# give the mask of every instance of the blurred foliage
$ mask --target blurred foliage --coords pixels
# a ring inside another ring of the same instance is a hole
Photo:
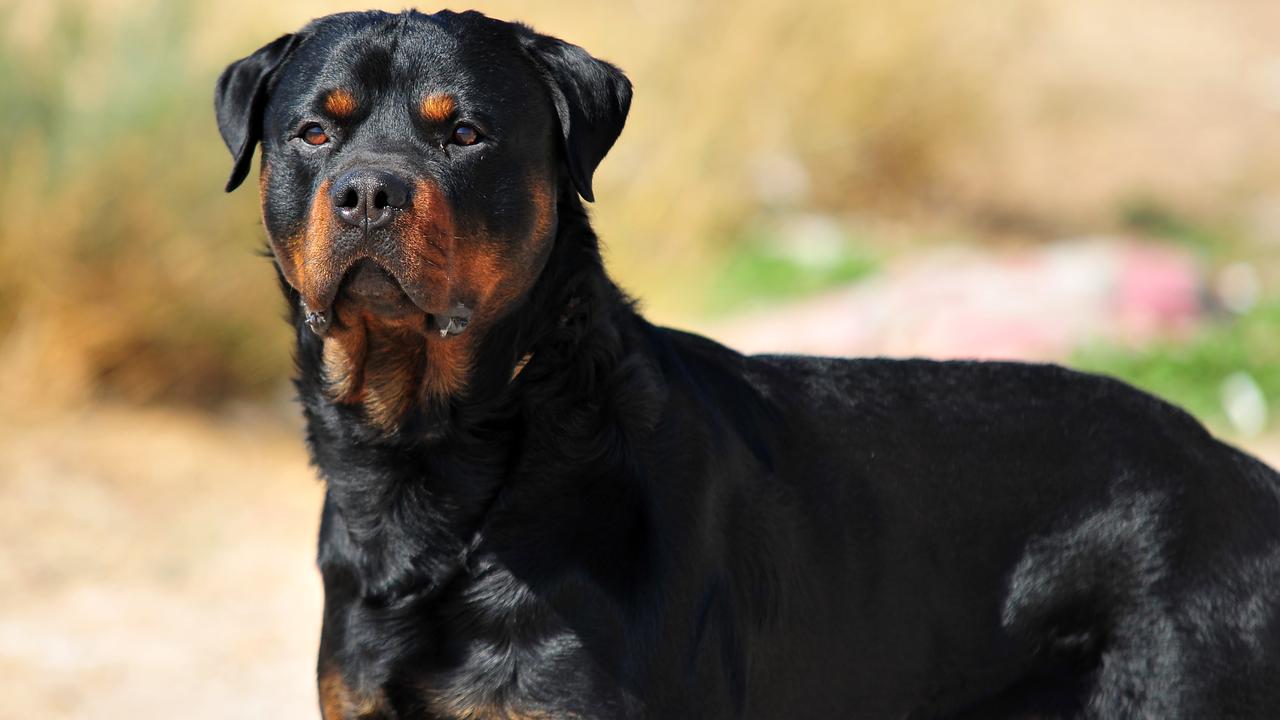
[[[1154,198],[1139,196],[1131,199],[1122,206],[1120,214],[1123,227],[1138,234],[1172,241],[1211,255],[1229,252],[1233,242],[1233,233],[1225,229],[1212,227],[1208,223],[1191,218]]]
[[[1177,343],[1167,342],[1141,349],[1101,345],[1083,349],[1070,360],[1073,367],[1117,377],[1181,406],[1197,417],[1219,428],[1231,430],[1224,398],[1224,383],[1242,373],[1248,376],[1260,391],[1266,407],[1280,409],[1280,302],[1271,301],[1239,316],[1223,318],[1203,329],[1188,341]]]
[[[1171,5],[1161,0],[1028,0],[1016,4],[854,0],[608,3],[481,0],[479,9],[576,42],[627,69],[637,88],[627,130],[599,172],[593,213],[614,270],[661,322],[791,296],[863,277],[886,255],[943,236],[1032,242],[1079,230],[1134,227],[1163,236],[1187,234],[1177,218],[1241,216],[1252,235],[1271,233],[1258,210],[1279,184],[1280,148],[1273,130],[1280,89],[1269,28],[1280,18],[1275,7],[1246,0]],[[0,363],[0,392],[8,401],[73,402],[97,396],[207,402],[274,392],[288,372],[288,339],[273,270],[256,252],[264,245],[252,185],[229,197],[220,192],[231,162],[213,124],[212,82],[224,65],[312,17],[350,7],[332,0],[200,4],[185,0],[0,0],[0,246]],[[811,218],[863,230],[816,265],[795,252],[796,235],[777,232],[787,218]],[[1137,189],[1151,199],[1148,206],[1115,212]]]
[[[712,277],[708,285],[706,306],[709,313],[720,314],[766,306],[861,280],[873,274],[878,268],[878,261],[865,246],[857,243],[833,223],[816,218],[791,228],[777,227],[761,223],[745,236],[731,243],[731,249],[722,267]]]
[[[0,358],[21,377],[36,378],[43,403],[101,392],[134,400],[202,401],[270,391],[287,371],[289,358],[282,334],[280,299],[268,260],[253,257],[263,240],[252,196],[247,193],[228,200],[219,190],[229,166],[217,133],[210,134],[212,74],[193,67],[186,55],[193,31],[193,17],[182,3],[157,4],[119,14],[115,22],[94,24],[71,3],[57,4],[38,53],[12,42],[0,46],[0,122],[8,135],[0,147],[0,192],[7,200],[0,220]],[[0,10],[0,26],[14,27],[16,7]]]
[[[808,263],[785,254],[778,253],[767,246],[755,244],[745,244],[737,247],[711,283],[707,302],[710,313],[723,314],[780,301],[806,296],[822,290],[858,281],[874,273],[877,264],[870,257],[855,252],[843,253],[829,262],[818,264]]]

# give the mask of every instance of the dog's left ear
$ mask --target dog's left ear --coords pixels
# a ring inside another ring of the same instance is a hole
[[[630,105],[632,93],[631,83],[617,67],[593,57],[580,47],[526,29],[521,35],[522,44],[543,73],[549,86],[563,139],[563,149],[570,176],[579,194],[587,201],[593,201],[592,178],[594,171],[621,133]]]
[[[300,34],[286,34],[248,56],[229,65],[218,79],[215,94],[215,108],[219,130],[234,159],[234,166],[225,189],[229,193],[239,186],[248,175],[254,150],[262,135],[262,123],[272,81],[278,69],[301,41]]]

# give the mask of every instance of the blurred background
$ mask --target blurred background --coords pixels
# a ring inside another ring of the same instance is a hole
[[[597,176],[594,215],[613,272],[658,321],[698,330],[744,350],[1049,360],[1116,375],[1188,407],[1218,433],[1274,462],[1280,459],[1280,123],[1280,5],[1266,0],[977,0],[809,0],[805,2],[511,2],[475,2],[479,9],[573,41],[626,69],[637,89],[628,128]],[[291,391],[289,338],[251,183],[231,196],[220,191],[232,164],[212,120],[212,84],[224,65],[313,17],[353,6],[321,1],[0,0],[0,579],[0,692],[8,714],[63,718],[314,718],[312,672],[321,601],[312,548],[322,489],[307,466]]]

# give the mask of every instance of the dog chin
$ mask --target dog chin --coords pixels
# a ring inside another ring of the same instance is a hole
[[[409,294],[397,276],[375,261],[367,258],[356,262],[346,273],[340,286],[336,302],[346,304],[376,316],[381,320],[402,324],[420,325],[423,329],[447,337],[458,335],[465,331],[470,323],[472,309],[460,302],[453,302],[443,309],[425,306],[417,294]]]
[[[424,317],[426,311],[415,304],[395,277],[380,265],[369,259],[363,259],[354,264],[345,274],[334,304],[355,308],[388,320],[398,320]]]

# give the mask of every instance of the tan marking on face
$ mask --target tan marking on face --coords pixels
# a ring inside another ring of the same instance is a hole
[[[444,123],[451,119],[456,109],[456,100],[452,95],[441,93],[435,93],[427,96],[422,100],[419,109],[423,118],[429,122],[438,123]]]
[[[530,180],[530,185],[533,189],[532,198],[535,209],[535,217],[534,224],[531,234],[531,240],[536,243],[549,240],[556,220],[556,209],[554,191],[550,185],[540,182],[535,178]]]
[[[507,314],[519,297],[532,287],[540,273],[552,241],[551,235],[556,220],[554,197],[550,187],[542,182],[530,181],[531,201],[534,212],[532,224],[526,236],[506,246],[478,237],[457,249],[455,264],[459,280],[475,298],[480,312],[477,319],[482,325],[491,324]]]
[[[313,280],[323,283],[333,271],[328,251],[335,228],[334,213],[329,197],[330,180],[324,180],[313,197],[305,228],[301,234],[283,238],[271,237],[273,251],[286,281],[302,295],[304,301],[314,309],[320,285],[312,284]],[[264,214],[266,204],[264,179]],[[311,278],[312,270],[316,271],[315,276]]]
[[[343,269],[334,264],[332,242],[341,230],[330,196],[331,181],[327,179],[320,183],[312,199],[303,240],[300,247],[295,249],[290,258],[298,272],[298,281],[296,285],[286,272],[286,276],[300,293],[311,309],[322,309],[320,299],[323,289],[335,286]]]
[[[450,204],[438,184],[423,179],[414,182],[413,200],[407,212],[401,213],[395,228],[399,235],[403,256],[404,269],[411,282],[432,275],[437,284],[439,311],[446,308],[454,279],[453,258],[458,241],[458,231]]]
[[[342,119],[347,117],[354,113],[357,108],[357,102],[355,98],[349,91],[342,89],[336,89],[329,92],[326,96],[323,103],[325,111],[335,118]]]
[[[460,284],[464,284],[475,298],[475,302],[482,310],[486,320],[494,314],[496,296],[503,282],[509,274],[506,265],[497,248],[473,242],[470,247],[459,249],[457,259],[454,264],[458,271]]]
[[[544,181],[530,183],[533,217],[525,238],[506,244],[477,233],[461,232],[440,186],[422,179],[415,183],[413,204],[396,221],[400,252],[394,269],[406,287],[422,283],[432,288],[431,301],[443,313],[457,301],[465,301],[475,312],[465,333],[445,338],[427,324],[426,314],[390,320],[338,302],[323,352],[327,391],[336,402],[362,405],[369,422],[389,433],[395,430],[412,407],[446,403],[465,393],[474,367],[477,345],[485,330],[510,311],[517,299],[533,285],[549,250],[555,222],[555,204],[552,186]],[[316,274],[332,272],[326,257],[333,223],[326,185],[322,185],[313,204],[305,248],[296,264],[310,268],[307,281],[322,285]]]
[[[303,250],[305,241],[303,237],[296,237],[289,241],[289,251],[288,255],[297,281],[292,283],[295,289],[300,289],[305,282],[305,267],[304,260],[305,258]]]
[[[385,705],[385,699],[380,692],[375,694],[357,693],[350,688],[337,670],[331,670],[322,674],[318,681],[319,697],[323,720],[356,720],[377,715]]]
[[[269,238],[276,260],[289,284],[296,289],[300,289],[304,282],[303,249],[306,238],[302,235],[279,238],[271,235]],[[266,227],[271,170],[264,157],[259,175],[260,203],[263,222]]]

